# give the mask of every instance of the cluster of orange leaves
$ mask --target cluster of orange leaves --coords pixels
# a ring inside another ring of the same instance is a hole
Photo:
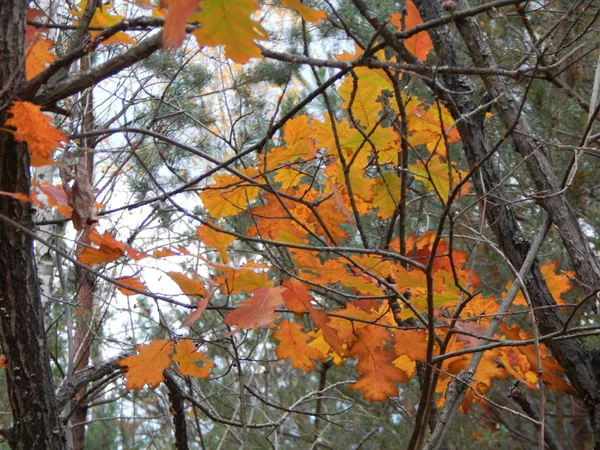
[[[398,383],[406,383],[416,371],[416,362],[427,363],[427,332],[422,329],[400,329],[396,323],[427,311],[427,285],[424,273],[374,253],[342,258],[329,257],[306,247],[318,240],[324,250],[349,239],[348,230],[367,214],[384,220],[395,212],[400,199],[399,155],[400,137],[392,127],[381,126],[382,93],[395,90],[385,71],[356,67],[353,77],[348,77],[337,90],[352,118],[315,120],[300,114],[284,126],[281,145],[263,154],[257,164],[246,169],[217,174],[199,197],[213,220],[199,227],[196,234],[204,246],[216,250],[222,264],[204,260],[216,274],[209,280],[172,271],[167,274],[198,307],[182,324],[188,327],[200,318],[216,292],[226,295],[244,293],[249,296],[223,320],[231,334],[277,324],[273,336],[278,342],[275,352],[279,359],[289,358],[293,366],[307,372],[315,368],[315,363],[330,358],[338,365],[353,359],[360,376],[351,389],[361,390],[366,399],[379,402],[398,394]],[[253,18],[259,7],[255,0],[163,0],[158,8],[146,0],[135,3],[152,10],[153,15],[165,17],[163,40],[165,47],[179,47],[189,24],[200,46],[223,46],[227,57],[241,64],[262,53],[254,41],[268,39],[268,33]],[[464,174],[448,161],[448,145],[460,139],[446,108],[407,97],[402,99],[408,120],[408,144],[412,147],[425,146],[429,156],[409,166],[409,172],[444,204],[460,183],[459,196],[469,192],[469,183],[463,183]],[[126,368],[127,388],[156,387],[163,379],[163,371],[176,362],[181,374],[207,378],[214,364],[198,352],[190,339],[177,341],[154,340],[148,345],[136,346],[140,354],[122,359],[119,364]],[[253,219],[246,236],[287,246],[294,273],[277,285],[269,275],[275,267],[249,262],[239,267],[229,267],[229,247],[238,239],[218,224],[220,219],[242,214]],[[467,407],[492,386],[492,378],[515,377],[534,389],[538,371],[533,345],[487,350],[476,374],[474,386],[462,407]],[[34,104],[16,101],[8,112],[13,116],[6,124],[14,128],[15,139],[27,141],[33,165],[51,164],[53,150],[67,139]],[[435,281],[433,297],[437,321],[447,322],[462,295],[454,277],[464,286],[477,287],[477,275],[465,268],[466,254],[452,249],[453,268],[448,244],[442,240],[434,260]],[[140,252],[115,239],[110,233],[90,232],[91,245],[78,255],[79,261],[90,266],[109,263],[126,256],[135,260],[192,254],[184,248],[155,250],[151,255]],[[477,296],[467,305],[455,328],[478,336],[484,332],[497,308],[496,299]],[[29,27],[28,36],[27,77],[33,78],[52,62],[51,43],[40,38],[41,28]],[[441,393],[454,376],[467,367],[472,356],[468,353],[444,360],[437,389]],[[552,389],[569,390],[559,367],[542,346],[543,378]],[[389,279],[399,292],[411,288],[411,297],[400,317],[394,317],[386,300]],[[357,298],[338,310],[324,310],[317,294],[324,289]],[[418,33],[403,43],[419,60],[426,60],[432,47],[427,33]],[[70,214],[60,186],[41,185],[34,187],[65,215]],[[430,256],[433,233],[410,240],[414,261],[423,262]],[[422,22],[414,5],[407,1],[407,15],[394,15],[390,20],[400,31]],[[458,351],[478,346],[478,338],[464,334],[452,334],[445,352]],[[298,12],[305,21],[317,22],[326,16],[294,0],[281,0],[281,4]],[[96,11],[91,25],[107,28],[123,19],[111,11],[110,4]],[[121,292],[128,296],[148,290],[139,277],[117,279]],[[516,326],[503,325],[499,336],[517,340],[530,337]],[[279,320],[282,313],[311,317],[312,330],[289,319]],[[128,33],[119,33],[104,43],[134,44]],[[39,202],[35,194],[3,193],[24,201]],[[558,299],[569,283],[564,280],[554,288]],[[360,56],[360,50],[338,56],[346,61]],[[71,14],[79,17],[87,4],[83,0]],[[444,327],[437,331],[440,338],[447,337]],[[397,109],[390,104],[390,113],[398,115]],[[397,243],[389,251],[399,251]]]

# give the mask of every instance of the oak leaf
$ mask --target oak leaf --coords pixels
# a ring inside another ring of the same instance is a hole
[[[199,280],[192,279],[183,274],[179,272],[167,272],[167,274],[180,288],[184,294],[191,298],[201,297],[205,297],[207,293],[206,289],[203,282]]]
[[[283,282],[282,285],[286,287],[283,296],[286,307],[297,314],[308,313],[314,323],[322,332],[323,338],[334,351],[343,354],[342,342],[335,329],[328,325],[329,318],[325,310],[315,308],[312,303],[313,299],[308,290],[306,284],[296,279],[291,279]]]
[[[201,317],[203,313],[215,292],[219,288],[210,281],[208,281],[210,288],[204,297],[205,298],[199,298],[197,302],[196,310],[183,320],[181,325],[182,327],[189,326]]]
[[[199,10],[199,0],[163,0],[162,4],[170,9],[166,16],[163,33],[163,47],[174,48],[179,48],[185,36],[186,30],[185,28],[187,19]]]
[[[273,337],[280,341],[275,350],[278,359],[284,359],[289,357],[293,366],[306,372],[315,369],[315,363],[311,360],[321,361],[326,358],[321,352],[309,346],[307,342],[311,339],[309,336],[302,332],[302,326],[294,322],[284,320],[279,323],[279,329],[273,333]]]
[[[116,240],[114,238],[110,233],[105,232],[101,235],[94,229],[92,229],[89,234],[90,241],[98,246],[98,248],[87,246],[78,254],[77,259],[81,262],[89,266],[97,264],[105,264],[113,261],[125,255],[126,249],[123,243]]]
[[[323,19],[325,19],[327,15],[326,15],[325,11],[316,10],[305,5],[298,0],[281,0],[282,7],[283,6],[297,11],[302,18],[304,20],[308,22],[318,22]]]
[[[269,325],[276,318],[275,309],[281,306],[284,302],[282,294],[286,288],[283,286],[268,288],[259,288],[254,291],[251,298],[243,302],[234,310],[227,315],[224,321],[227,325],[236,327],[230,334],[237,332],[243,329],[247,330]]]
[[[163,248],[159,250],[157,249],[153,250],[152,255],[152,257],[158,259],[171,256],[180,256],[180,254],[171,250],[167,247],[163,247]]]
[[[31,156],[31,165],[35,167],[52,164],[52,154],[55,148],[59,146],[61,142],[68,142],[68,139],[64,133],[51,125],[52,119],[41,112],[41,107],[29,102],[14,102],[7,112],[13,116],[5,122],[7,126],[11,126],[17,129],[13,132],[15,140],[26,142]]]
[[[56,55],[55,55],[49,51],[55,43],[46,39],[38,39],[29,45],[26,50],[26,58],[25,62],[26,76],[27,80],[31,80],[45,69],[47,64],[51,63],[56,59]]]
[[[361,374],[355,384],[348,388],[362,391],[364,398],[376,402],[384,402],[389,397],[397,396],[398,390],[396,383],[406,383],[409,379],[408,374],[393,364],[396,358],[393,353],[384,348],[385,341],[390,339],[389,333],[385,328],[368,324],[359,333],[359,338],[350,351],[350,356],[359,359],[356,368]]]
[[[171,359],[179,364],[178,368],[180,373],[187,376],[192,376],[204,379],[209,377],[211,373],[211,369],[215,367],[215,363],[204,357],[204,353],[197,351],[196,346],[192,340],[188,339],[179,340],[175,348],[175,353]]]
[[[425,61],[429,52],[433,49],[433,44],[426,30],[415,34],[403,42],[408,51],[417,57],[420,61]],[[410,29],[422,23],[423,23],[419,12],[413,1],[409,0],[406,3],[406,14],[404,19],[405,21],[406,29]],[[398,29],[398,31],[403,31],[401,22],[402,16],[399,12],[394,14],[392,14],[391,21]]]
[[[147,345],[135,345],[139,355],[129,356],[117,361],[117,365],[126,368],[125,376],[127,389],[142,389],[146,383],[154,390],[164,379],[163,371],[168,368],[172,361],[170,356],[173,351],[173,341],[167,340],[156,339]]]
[[[141,281],[139,277],[128,277],[124,278],[120,278],[116,280],[125,285],[135,288],[139,290],[147,291],[148,290],[145,284]],[[138,292],[121,286],[117,286],[118,290],[125,295],[129,296],[138,294]]]
[[[71,217],[72,213],[72,208],[68,204],[68,199],[66,193],[61,185],[52,185],[48,183],[38,183],[32,180],[32,185],[41,191],[46,197],[48,206],[52,207],[56,206],[59,213],[66,217]]]
[[[97,7],[89,24],[89,28],[108,28],[115,25],[124,20],[124,16],[109,13],[113,8],[113,6],[105,2],[101,7]],[[115,43],[121,43],[131,45],[135,44],[135,40],[130,36],[123,32],[118,32],[101,42],[105,45]],[[87,0],[82,0],[76,7],[77,9],[68,11],[73,15],[79,18],[81,18],[87,6]],[[90,35],[94,38],[102,32],[99,31],[90,31]],[[74,26],[78,24],[78,22],[74,22]]]
[[[200,46],[225,46],[225,56],[237,63],[245,64],[251,57],[261,57],[261,50],[253,41],[258,40],[268,40],[268,34],[259,23],[251,19],[251,15],[258,13],[259,5],[255,0],[202,0],[202,12],[197,14],[197,20],[203,24],[199,30],[193,32]]]
[[[48,30],[48,27],[44,26],[38,26],[30,25],[29,22],[36,22],[36,18],[40,17],[44,17],[45,15],[42,11],[35,9],[29,8],[27,12],[27,20],[28,24],[26,26],[25,44],[27,48],[39,38],[40,34]],[[38,20],[37,23],[41,23]]]
[[[415,164],[409,166],[409,170],[415,175],[417,180],[422,181],[427,192],[434,191],[442,201],[446,202],[450,194],[451,190],[455,188],[464,177],[465,172],[458,170],[454,167],[448,168],[448,164],[444,162],[438,157],[435,156],[425,163],[419,161]],[[470,189],[470,184],[466,183],[461,188],[458,197],[462,196],[468,193]],[[452,175],[452,179],[450,179],[449,170]]]
[[[223,174],[214,176],[214,183],[209,186],[200,195],[203,204],[213,218],[219,218],[236,215],[247,209],[249,203],[258,197],[259,193],[259,187],[254,185],[248,185],[248,183],[235,176]],[[249,170],[249,175],[256,174],[256,171]]]
[[[211,227],[206,225],[201,225],[196,229],[197,235],[206,246],[217,249],[220,259],[225,264],[229,262],[229,256],[227,252],[227,247],[236,240],[236,237],[217,230],[215,226]]]
[[[219,286],[222,293],[233,294],[242,291],[251,292],[258,288],[271,288],[274,282],[270,280],[267,273],[257,271],[266,268],[254,265],[251,261],[245,265],[241,267],[231,267],[220,264],[211,263],[211,266],[217,269],[222,274],[213,278],[213,281]]]

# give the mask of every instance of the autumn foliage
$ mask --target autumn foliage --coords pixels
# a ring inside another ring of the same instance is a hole
[[[343,72],[331,85],[336,99],[324,95],[323,106],[275,113],[263,142],[251,135],[251,150],[227,149],[215,156],[199,146],[193,152],[204,175],[172,195],[153,179],[160,192],[159,202],[181,209],[172,199],[183,192],[187,195],[184,218],[192,220],[186,245],[146,246],[105,225],[104,207],[93,199],[96,192],[88,188],[86,201],[75,200],[77,175],[60,183],[33,182],[29,194],[0,191],[0,195],[58,213],[88,239],[73,258],[78,266],[98,270],[124,263],[131,271],[112,279],[121,295],[129,297],[140,295],[170,300],[181,319],[165,325],[179,331],[150,336],[135,347],[136,353],[117,360],[128,390],[155,389],[165,380],[165,371],[209,381],[225,372],[224,357],[211,357],[211,339],[194,331],[210,311],[222,315],[215,335],[234,344],[253,333],[269,334],[266,347],[274,359],[287,361],[295,370],[314,374],[326,363],[356,374],[348,389],[375,403],[399,396],[412,380],[423,384],[424,367],[433,372],[430,400],[441,409],[450,384],[473,367],[471,383],[459,410],[466,413],[477,403],[486,404],[489,391],[502,379],[524,386],[533,392],[542,387],[561,393],[574,392],[561,366],[533,329],[523,327],[518,319],[533,312],[524,292],[506,305],[502,303],[515,281],[508,282],[503,292],[490,288],[469,252],[470,244],[452,222],[462,215],[484,216],[486,204],[474,193],[474,172],[454,151],[462,142],[457,123],[443,102],[419,89],[397,89],[401,81],[410,88],[409,76],[375,39],[367,46],[345,46],[327,65]],[[214,48],[231,72],[258,64],[271,49],[269,26],[281,17],[302,25],[318,26],[328,15],[297,0],[282,0],[269,7],[269,20],[256,0],[140,0],[134,4],[161,27],[160,46],[164,52],[176,52],[189,40],[199,48]],[[5,125],[16,141],[26,142],[32,167],[67,166],[57,155],[67,153],[64,146],[75,141],[58,129],[41,106],[17,99],[12,100]],[[94,11],[87,51],[114,44],[130,48],[136,45],[136,34],[119,26],[127,19],[108,4]],[[27,27],[26,78],[31,81],[42,75],[57,60],[44,26]],[[564,304],[574,285],[575,272],[559,271],[556,261],[545,263],[540,269],[557,304]],[[431,59],[434,45],[427,31],[419,31],[399,41],[415,66]],[[405,11],[386,17],[390,32],[403,33],[424,23],[415,4],[408,0]],[[181,292],[153,292],[154,279],[146,278],[145,267],[160,267],[165,278]],[[407,205],[418,203],[420,215],[408,232],[397,223],[409,221]],[[70,11],[73,27],[83,20],[87,1],[83,0]],[[107,177],[116,177],[120,171],[134,170],[129,158],[121,166],[106,169]],[[43,12],[30,9],[28,20],[42,20]],[[435,73],[422,72],[426,82],[435,87]],[[188,270],[171,269],[183,260]],[[297,61],[309,61],[309,56],[297,54]],[[210,133],[219,134],[218,125],[211,124]]]
[[[498,308],[498,299],[482,297],[478,275],[468,267],[466,254],[431,232],[419,237],[408,237],[409,255],[401,255],[398,240],[389,240],[381,250],[363,237],[364,248],[343,252],[335,249],[350,241],[350,230],[360,229],[362,222],[394,216],[401,201],[399,164],[401,136],[396,127],[383,123],[381,114],[399,117],[398,105],[384,96],[393,90],[392,80],[383,70],[358,68],[338,87],[348,118],[297,116],[284,124],[280,144],[258,156],[256,166],[216,173],[199,196],[210,218],[197,228],[197,238],[215,252],[222,264],[206,261],[214,273],[210,279],[192,278],[177,272],[167,273],[189,298],[198,302],[197,309],[184,323],[185,327],[200,319],[215,291],[223,295],[243,293],[248,297],[224,317],[224,323],[233,333],[271,326],[276,356],[307,372],[316,369],[315,363],[332,357],[337,365],[354,359],[359,377],[354,387],[368,400],[383,401],[398,394],[398,386],[414,376],[417,364],[439,356],[441,373],[436,389],[441,395],[452,378],[468,367],[472,354],[467,350],[479,346],[478,336],[484,333]],[[200,3],[189,1],[164,3],[154,14],[166,17],[163,37],[164,47],[178,47],[184,39],[186,23],[200,23],[204,26],[192,33],[200,45],[223,46],[226,56],[241,64],[262,54],[255,41],[267,38],[267,34],[251,17],[259,7],[255,1],[206,0]],[[440,104],[431,104],[414,97],[402,99],[408,134],[404,146],[427,149],[408,170],[443,206],[470,191],[466,175],[447,159],[449,145],[460,139],[449,113]],[[539,368],[532,346],[501,347],[487,352],[474,377],[474,389],[463,403],[463,410],[482,398],[497,378],[512,378],[535,390],[540,372],[551,389],[570,390],[556,361],[544,350]],[[205,378],[215,366],[186,339],[176,342],[157,339],[146,345],[136,346],[140,354],[123,359],[129,389],[140,389],[146,384],[155,389],[163,379],[162,371],[178,361],[181,374]],[[16,101],[9,111],[16,140],[27,141],[34,165],[52,164],[52,151],[67,139],[34,104]],[[121,258],[162,258],[181,254],[166,248],[149,255],[128,247],[106,232],[90,231],[91,244],[78,255],[78,260],[89,266],[109,263]],[[246,239],[288,249],[289,259],[286,269],[265,262],[231,266],[228,248]],[[427,32],[416,33],[404,44],[419,60],[425,60],[432,46]],[[42,62],[50,63],[53,58],[40,56],[35,46],[50,47],[31,32],[32,49],[27,60],[28,73],[39,74]],[[437,328],[433,337],[423,328],[402,326],[424,318],[431,309],[436,322],[453,326]],[[232,233],[219,220],[239,215],[252,219],[244,234]],[[122,278],[118,289],[127,296],[147,290],[140,278]],[[329,292],[348,297],[342,309],[322,309],[319,298]],[[39,186],[50,198],[49,206],[68,208],[60,186]],[[324,19],[324,14],[290,0],[282,5],[296,10],[307,21]],[[91,24],[110,27],[123,19],[99,8]],[[496,338],[521,340],[530,338],[525,332],[504,325]],[[412,2],[408,2],[405,28],[422,22]],[[565,278],[551,287],[557,298],[570,288]],[[359,59],[363,50],[356,48],[354,54],[344,52],[339,60]],[[119,32],[109,42],[133,43],[127,35]],[[309,315],[311,328],[291,319]],[[401,31],[400,14],[395,14],[390,21]],[[275,282],[275,273],[285,281]]]

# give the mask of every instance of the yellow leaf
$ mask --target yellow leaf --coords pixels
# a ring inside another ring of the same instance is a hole
[[[124,16],[116,14],[109,14],[113,7],[109,4],[105,3],[101,7],[97,7],[89,25],[91,27],[108,28],[124,20]],[[130,36],[123,32],[118,32],[109,38],[100,42],[103,44],[121,43],[131,45],[135,44],[135,42]],[[86,8],[87,0],[83,0],[77,5],[77,9],[68,11],[75,16],[81,18]],[[94,38],[101,32],[99,31],[90,31],[90,35]],[[78,22],[74,22],[74,26],[78,24]]]
[[[318,22],[323,19],[325,19],[327,15],[326,15],[325,11],[321,11],[308,7],[300,2],[299,0],[281,0],[281,3],[284,7],[296,10],[305,21],[310,22]]]
[[[261,57],[261,49],[254,44],[254,40],[268,40],[268,34],[259,23],[251,19],[251,15],[258,13],[259,5],[255,0],[203,0],[201,5],[202,9],[200,13],[195,16],[203,24],[199,30],[193,32],[200,46],[225,46],[225,56],[236,62],[243,64],[253,57]]]
[[[454,189],[462,179],[466,173],[453,167],[450,170],[452,174],[452,186],[450,183],[448,164],[444,162],[438,157],[433,157],[425,164],[420,161],[413,165],[409,165],[409,170],[416,175],[416,179],[423,182],[427,192],[435,190],[437,195],[445,202],[447,201],[450,193],[450,188]],[[468,193],[470,186],[467,182],[462,188],[459,197]]]
[[[126,368],[125,376],[127,389],[142,389],[146,383],[154,390],[164,379],[163,371],[171,364],[170,355],[173,349],[173,342],[169,340],[154,339],[149,345],[137,345],[134,347],[138,350],[139,354],[134,356],[129,356],[117,361],[116,365]]]
[[[197,351],[196,347],[193,341],[189,339],[183,339],[178,342],[175,348],[175,354],[172,359],[179,364],[178,368],[182,375],[191,376],[204,379],[208,378],[211,373],[211,369],[215,367],[214,363],[204,357],[204,353]]]
[[[229,216],[233,216],[247,209],[249,203],[258,197],[259,191],[259,186],[251,185],[235,176],[225,174],[221,175],[215,175],[213,183],[199,195],[204,205],[212,217],[216,219]],[[255,171],[247,171],[250,173],[255,173]]]
[[[400,200],[400,177],[393,173],[385,172],[382,177],[377,179],[373,189],[373,197],[372,206],[378,208],[377,214],[382,220],[386,220],[392,216],[398,205]]]
[[[313,128],[309,120],[307,115],[300,115],[287,122],[283,128],[283,137],[285,142],[285,146],[277,147],[270,150],[266,158],[269,168],[274,168],[282,164],[295,161],[299,159],[303,161],[308,161],[316,156],[316,150],[312,134]]]
[[[223,265],[213,265],[222,275],[214,277],[214,282],[219,286],[222,293],[233,294],[242,291],[251,292],[258,288],[264,288],[271,287],[273,283],[264,272],[257,272],[255,267],[249,262],[246,266],[240,267],[230,267]]]

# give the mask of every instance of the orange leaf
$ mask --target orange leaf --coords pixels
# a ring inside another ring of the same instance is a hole
[[[26,52],[26,62],[25,60],[26,76],[27,80],[31,80],[45,69],[47,64],[51,63],[56,59],[56,55],[55,55],[49,51],[54,45],[52,41],[45,39],[38,39],[27,47]]]
[[[179,256],[180,254],[171,250],[166,247],[163,248],[159,250],[153,250],[152,255],[155,258],[161,258],[171,256]]]
[[[128,277],[124,278],[120,278],[116,280],[121,283],[139,290],[147,291],[146,285],[137,277]],[[139,293],[137,292],[117,285],[117,289],[122,293],[127,296],[132,295],[136,295]]]
[[[197,228],[197,234],[204,244],[210,247],[217,249],[221,260],[225,264],[229,262],[229,257],[227,251],[227,247],[236,240],[236,237],[219,231],[209,226],[202,225]]]
[[[356,368],[361,374],[355,384],[349,387],[353,390],[361,390],[365,399],[380,402],[386,401],[388,397],[398,395],[398,389],[395,383],[406,382],[410,379],[407,373],[392,364],[395,359],[395,355],[383,347],[384,341],[390,335],[385,328],[369,325],[361,330],[359,339],[352,348],[350,355],[359,359]]]
[[[289,280],[285,280],[282,285],[286,287],[286,289],[282,294],[286,307],[298,315],[309,311],[314,308],[311,303],[313,299],[304,283],[296,279],[291,279]]]
[[[219,218],[236,215],[247,209],[248,203],[257,198],[259,194],[259,187],[254,185],[248,186],[248,183],[235,176],[223,174],[214,176],[214,183],[210,185],[208,189],[204,190],[200,195],[203,204],[213,218]],[[252,169],[248,171],[249,177],[257,171]]]
[[[204,379],[209,377],[211,370],[215,365],[213,362],[205,358],[203,352],[198,352],[193,341],[189,339],[183,339],[178,342],[175,348],[175,354],[172,359],[180,364],[178,368],[182,375],[193,376]],[[201,366],[197,365],[201,362]]]
[[[209,285],[213,286],[203,299],[199,299],[197,303],[197,307],[195,311],[188,316],[181,324],[182,327],[189,326],[194,322],[200,318],[203,312],[206,308],[210,300],[218,288],[217,286],[213,285],[209,279]]]
[[[230,58],[235,62],[243,64],[253,57],[261,57],[261,49],[254,44],[254,40],[268,40],[268,34],[259,23],[251,19],[251,15],[258,13],[259,5],[255,0],[202,0],[202,11],[197,15],[198,19],[202,24],[201,28],[193,33],[200,46],[225,46],[225,56]]]
[[[283,128],[283,135],[285,142],[285,146],[272,148],[267,155],[267,159],[268,167],[273,168],[286,163],[295,161],[299,159],[305,161],[312,159],[316,156],[316,150],[312,134],[313,128],[307,115],[299,115],[286,123]]]
[[[6,356],[4,354],[0,354],[0,368],[7,368],[6,360]]]
[[[0,195],[8,196],[25,203],[31,203],[35,200],[31,198],[25,194],[21,193],[13,193],[4,191],[0,191]]]
[[[7,112],[13,116],[5,122],[7,126],[15,127],[14,136],[15,140],[26,142],[31,156],[31,166],[40,166],[52,164],[52,154],[55,148],[59,146],[61,142],[68,142],[68,138],[59,130],[50,124],[52,119],[41,112],[41,107],[29,102],[14,102]]]
[[[409,52],[416,56],[420,61],[425,61],[429,52],[433,49],[433,44],[427,32],[422,30],[421,32],[417,33],[404,41],[404,44]],[[410,29],[422,23],[423,23],[419,12],[413,1],[410,0],[406,2],[406,12],[405,21],[406,29]],[[396,26],[400,32],[402,31],[401,20],[401,13],[396,13],[391,16],[391,23]]]
[[[311,360],[321,361],[326,358],[321,352],[309,346],[306,342],[311,338],[301,331],[302,327],[300,324],[285,320],[279,323],[279,330],[273,333],[273,337],[280,341],[275,350],[276,355],[280,359],[290,358],[293,366],[306,372],[315,369],[315,365]]]
[[[98,249],[91,247],[87,247],[81,252],[80,252],[77,258],[81,263],[91,266],[98,264],[105,264],[114,261],[124,255],[124,253],[118,249],[114,249],[107,247],[101,247]]]
[[[198,280],[192,279],[181,273],[177,272],[167,272],[167,274],[180,288],[184,294],[191,298],[197,297],[199,296],[204,297],[207,293],[203,282]]]
[[[38,183],[32,180],[32,185],[36,186],[47,198],[47,202],[48,206],[52,207],[57,206],[57,209],[60,214],[66,217],[71,217],[72,213],[72,208],[68,204],[68,199],[66,193],[61,185],[56,186],[46,183]]]
[[[395,354],[400,357],[405,355],[413,361],[426,362],[427,358],[427,333],[422,330],[394,330],[395,343],[394,346]]]
[[[292,9],[298,12],[303,19],[308,22],[318,22],[323,19],[325,19],[327,15],[326,15],[325,11],[321,11],[308,7],[300,2],[299,0],[281,0],[282,6]]]
[[[275,309],[281,306],[284,301],[282,295],[286,288],[282,286],[270,288],[259,288],[255,290],[251,298],[241,303],[240,306],[228,314],[224,321],[228,326],[237,326],[230,334],[240,331],[242,329],[253,329],[262,326],[268,325],[276,318]]]
[[[139,354],[134,356],[129,356],[117,361],[117,365],[126,368],[125,376],[127,380],[126,385],[126,389],[142,389],[146,383],[154,390],[164,379],[163,371],[171,364],[171,354],[173,350],[173,342],[169,340],[154,339],[149,345],[137,345],[134,347],[138,350]]]
[[[114,238],[110,233],[105,232],[101,235],[93,228],[88,235],[91,243],[98,245],[99,248],[87,247],[76,257],[81,262],[87,265],[104,264],[114,261],[124,255],[128,249],[127,249],[123,243],[116,240]]]
[[[197,12],[199,8],[199,0],[163,0],[163,3],[170,8],[165,20],[163,35],[163,47],[178,48],[183,41],[186,31],[185,27],[187,18]]]
[[[337,352],[340,354],[342,353],[342,343],[335,329],[328,325],[329,318],[324,310],[313,307],[312,302],[313,298],[310,294],[305,284],[296,279],[285,280],[282,285],[286,287],[283,296],[286,307],[297,314],[308,312],[314,324],[322,330],[324,340]]]
[[[213,278],[215,282],[219,287],[222,293],[233,294],[242,291],[251,292],[258,288],[269,288],[273,286],[273,282],[269,279],[267,274],[256,270],[264,267],[256,267],[253,263],[249,262],[245,266],[239,267],[229,267],[221,264],[211,263],[209,264],[223,274]]]

